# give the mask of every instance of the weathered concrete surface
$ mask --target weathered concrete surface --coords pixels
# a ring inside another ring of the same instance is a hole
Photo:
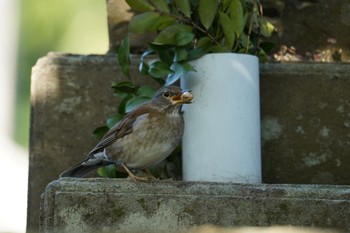
[[[297,183],[350,184],[350,178],[349,174],[350,162],[350,64],[297,63],[289,64],[263,64],[261,72],[261,104],[263,180],[268,183]]]
[[[263,181],[270,183],[305,183],[350,184],[349,172],[350,160],[350,88],[350,64],[295,63],[287,64],[261,64],[261,110],[263,145],[262,151],[263,173]],[[104,123],[107,117],[116,110],[118,99],[112,95],[111,83],[123,79],[115,55],[87,56],[51,53],[38,61],[33,69],[31,103],[31,132],[28,209],[28,229],[36,232],[38,228],[40,195],[50,181],[55,180],[62,171],[81,160],[98,141],[92,134],[93,130]],[[140,82],[150,82],[148,78],[139,78],[135,59],[131,77]]]
[[[336,232],[340,233],[341,232],[333,229],[324,229],[312,227],[302,227],[284,226],[280,226],[258,227],[219,227],[210,225],[206,225],[204,226],[196,227],[192,228],[187,231],[181,233],[282,233],[280,232],[287,233],[336,233]]]
[[[120,179],[83,179],[65,178],[53,182],[47,187],[43,198],[41,232],[87,232],[153,232],[182,232],[188,228],[208,224],[227,227],[234,226],[262,226],[281,225],[304,226],[326,228],[335,228],[350,232],[350,186],[294,185],[269,185],[265,184],[257,185],[181,182],[166,181],[145,183],[131,181]]]

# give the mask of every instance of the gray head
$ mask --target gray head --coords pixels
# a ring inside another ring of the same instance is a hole
[[[165,86],[158,90],[154,96],[151,101],[154,105],[163,109],[171,108],[172,109],[180,109],[180,107],[184,104],[189,104],[193,98],[193,95],[187,90],[183,90],[179,87],[175,86]]]

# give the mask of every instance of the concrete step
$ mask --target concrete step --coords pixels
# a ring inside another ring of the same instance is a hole
[[[48,185],[43,196],[41,232],[49,233],[56,232],[121,232],[125,233],[146,232],[156,233],[161,232],[182,232],[195,226],[212,225],[226,227],[253,226],[277,226],[275,225],[335,229],[350,233],[350,186],[320,185],[254,184],[240,184],[193,182],[171,181],[137,182],[121,179],[83,179],[65,178],[54,181]]]

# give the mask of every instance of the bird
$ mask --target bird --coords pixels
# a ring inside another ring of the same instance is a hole
[[[137,176],[131,171],[143,170],[149,173],[148,168],[160,162],[170,155],[171,153],[181,142],[184,130],[184,122],[182,109],[182,105],[192,103],[193,96],[190,90],[184,90],[179,87],[171,85],[160,88],[155,94],[151,100],[137,106],[128,113],[104,135],[100,142],[90,151],[85,159],[62,173],[59,177],[83,177],[92,171],[96,169],[107,165],[114,164],[120,169],[124,169],[130,178],[134,180],[146,181],[150,178]]]

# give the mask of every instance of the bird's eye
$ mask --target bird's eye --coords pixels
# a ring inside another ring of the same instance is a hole
[[[170,94],[169,92],[165,92],[164,91],[163,96],[167,98],[168,96],[169,98]]]

